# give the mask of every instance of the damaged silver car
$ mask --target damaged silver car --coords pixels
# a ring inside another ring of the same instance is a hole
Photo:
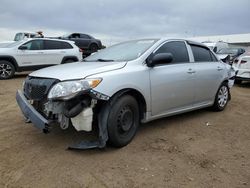
[[[25,117],[37,127],[46,133],[50,132],[53,126],[59,126],[63,129],[73,126],[78,131],[92,131],[95,125],[98,129],[98,140],[94,141],[84,140],[69,147],[71,148],[84,149],[97,147],[101,148],[105,147],[107,142],[116,147],[122,147],[128,144],[136,134],[139,124],[151,121],[160,118],[206,107],[210,107],[221,112],[226,106],[230,98],[230,88],[233,84],[234,74],[230,66],[218,60],[216,56],[209,48],[202,44],[186,40],[160,39],[143,39],[124,42],[102,50],[86,58],[82,62],[60,65],[47,68],[31,73],[24,82],[23,91],[17,91],[16,99]]]

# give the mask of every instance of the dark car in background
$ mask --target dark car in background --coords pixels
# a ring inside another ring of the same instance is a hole
[[[102,44],[100,40],[95,38],[90,35],[81,33],[71,33],[69,34],[64,35],[60,37],[59,38],[59,39],[70,40],[75,42],[75,46],[76,45],[81,49],[83,50],[83,54],[85,55],[89,55],[94,52],[95,52],[100,49],[102,49]]]

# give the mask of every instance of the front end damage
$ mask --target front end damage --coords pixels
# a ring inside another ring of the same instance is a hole
[[[93,123],[94,119],[98,125],[98,140],[94,141],[83,140],[79,143],[69,146],[70,149],[78,149],[101,148],[105,147],[108,139],[107,128],[106,122],[107,122],[109,107],[109,97],[90,88],[86,90],[79,92],[73,97],[65,99],[60,98],[52,99],[48,99],[48,94],[51,89],[55,84],[59,83],[59,80],[53,79],[46,79],[42,78],[28,77],[25,81],[24,85],[23,92],[17,90],[16,99],[18,104],[20,108],[27,120],[32,122],[37,128],[42,129],[44,133],[49,133],[53,126],[59,126],[63,129],[67,129],[71,125],[78,131],[92,131],[93,127]]]

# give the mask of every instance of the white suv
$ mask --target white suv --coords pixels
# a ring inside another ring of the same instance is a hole
[[[234,60],[233,65],[232,65],[236,71],[237,72],[235,80],[236,83],[239,84],[243,81],[250,81],[250,52],[246,52],[248,53],[245,53]]]
[[[20,41],[15,42],[0,48],[0,79],[7,79],[12,78],[15,72],[35,70],[48,66],[66,63],[80,61],[82,58],[82,54],[80,49],[71,41],[59,40],[55,39],[39,38],[34,38],[32,39],[27,39]]]

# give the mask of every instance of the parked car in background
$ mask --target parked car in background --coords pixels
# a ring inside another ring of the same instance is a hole
[[[69,41],[52,39],[35,38],[33,39],[26,39],[12,43],[0,48],[0,79],[7,79],[12,78],[15,72],[35,70],[48,66],[66,63],[78,61],[82,60],[82,55],[78,47],[74,43],[73,41]]]
[[[219,58],[223,60],[226,59],[228,60],[230,64],[232,64],[235,58],[236,58],[245,52],[245,49],[241,48],[223,48],[221,49],[216,53]]]
[[[37,33],[32,33],[22,32],[18,32],[20,33],[16,33],[13,41],[4,41],[0,42],[0,47],[3,47],[15,42],[15,41],[19,41],[24,39],[27,38],[38,38],[42,36]]]
[[[73,125],[77,131],[92,131],[92,121],[94,121],[94,127],[98,127],[98,141],[90,142],[83,141],[78,144],[70,146],[70,148],[83,149],[97,147],[101,148],[105,147],[107,141],[115,147],[122,147],[128,144],[134,137],[138,129],[139,124],[151,121],[160,118],[211,106],[215,111],[223,111],[230,99],[230,92],[231,66],[220,61],[208,47],[200,43],[185,40],[157,39],[144,39],[142,40],[136,40],[120,43],[102,50],[84,59],[84,62],[75,63],[68,65],[62,65],[46,68],[32,73],[26,78],[23,91],[17,91],[16,99],[25,117],[33,123],[33,125],[47,133],[51,130],[52,123],[58,122],[58,126],[65,129]],[[30,105],[29,101],[37,101]]]
[[[228,43],[222,41],[216,42],[205,41],[201,43],[203,43],[203,44],[209,47],[212,51],[216,53],[220,50],[224,48],[228,48]]]
[[[102,49],[102,44],[100,40],[93,37],[87,34],[79,33],[70,33],[72,34],[67,34],[60,37],[58,38],[60,39],[67,40],[71,40],[75,42],[75,43],[79,48],[83,50],[83,54],[87,54],[88,55],[92,53],[98,51],[96,50]]]
[[[22,40],[26,38],[38,38],[41,36],[37,33],[33,33],[23,32],[19,32],[18,34],[17,32],[14,38],[14,41],[18,41]]]
[[[236,76],[235,81],[238,85],[239,84],[243,81],[250,81],[250,52],[247,52],[243,54],[235,59],[232,66],[233,66],[233,67],[236,71]]]

